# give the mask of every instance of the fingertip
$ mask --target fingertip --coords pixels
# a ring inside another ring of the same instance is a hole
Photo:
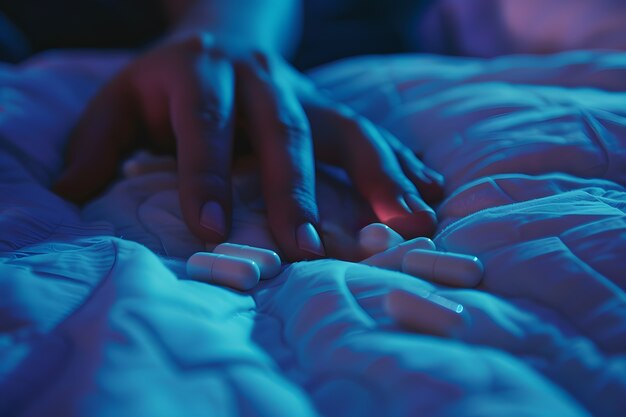
[[[229,210],[230,206],[216,199],[210,198],[206,200],[198,200],[183,207],[183,216],[186,223],[190,230],[194,234],[204,242],[213,243],[221,243],[227,239],[230,231],[230,224],[231,218]]]
[[[403,215],[393,217],[386,220],[385,224],[398,232],[406,239],[414,238],[419,236],[430,237],[435,233],[438,223],[436,212],[422,201],[418,203],[419,197],[412,196],[408,198],[407,205],[411,208],[410,212]]]
[[[445,179],[443,175],[436,171],[430,168],[426,167],[425,167],[423,171],[426,176],[434,183],[443,188],[443,187],[445,183]]]
[[[184,167],[179,173],[179,198],[182,215],[185,222],[190,231],[204,242],[219,243],[225,241],[229,235],[232,215],[232,198],[230,192],[231,185],[229,180],[217,174],[200,175],[195,173],[190,173]]]
[[[199,224],[211,235],[216,235],[223,239],[226,235],[226,231],[227,231],[225,214],[222,205],[216,201],[208,201],[203,204],[200,210]]]
[[[327,253],[325,245],[318,231],[318,227],[309,222],[305,222],[292,228],[289,238],[285,239],[276,238],[278,244],[281,249],[281,254],[283,258],[291,262],[316,260],[325,258]]]
[[[179,169],[179,198],[182,215],[185,222],[190,231],[204,242],[218,243],[223,241],[227,238],[230,231],[231,209],[230,181],[218,174],[201,174],[189,172],[184,166],[181,172]]]
[[[270,228],[276,242],[281,249],[282,255],[290,261],[309,260],[319,259],[325,257],[327,252],[319,231],[317,212],[317,207],[314,199],[306,193],[296,198],[283,196],[267,199],[267,212]]]
[[[408,207],[411,213],[418,213],[424,211],[432,211],[432,209],[416,194],[409,192],[403,195],[402,198]]]
[[[394,197],[388,196],[387,198],[376,201],[372,201],[372,206],[380,221],[393,229],[399,233],[406,239],[422,236],[432,236],[436,229],[437,225],[437,217],[435,211],[422,200],[418,195],[412,192],[408,192]]]
[[[306,222],[299,225],[296,230],[296,243],[301,252],[307,255],[307,259],[315,259],[325,257],[326,254],[323,243],[317,230],[313,224],[309,222]]]

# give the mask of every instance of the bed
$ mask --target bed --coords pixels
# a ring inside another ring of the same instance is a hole
[[[61,168],[64,139],[89,97],[128,58],[121,54],[57,52],[40,55],[18,66],[0,66],[0,415],[5,416],[388,416],[625,416],[626,404],[626,53],[576,51],[544,56],[521,55],[487,59],[419,55],[373,56],[348,59],[313,70],[310,77],[330,94],[395,134],[446,177],[446,198],[437,208],[440,224],[433,238],[438,250],[474,255],[484,263],[485,275],[477,288],[446,287],[391,269],[332,259],[286,264],[279,276],[245,292],[186,279],[185,260],[206,247],[183,226],[177,201],[176,174],[167,163],[139,174],[123,176],[96,200],[79,209],[48,191]],[[272,247],[252,173],[241,171],[236,180],[233,242]],[[320,168],[317,193],[322,204],[322,232],[325,237],[343,234],[359,205],[338,171]],[[428,293],[463,305],[464,320],[453,325],[438,318],[438,309],[409,326],[397,323],[387,312],[384,300],[393,290],[416,295]]]

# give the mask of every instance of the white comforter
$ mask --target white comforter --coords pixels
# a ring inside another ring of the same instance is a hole
[[[314,71],[312,77],[333,95],[397,135],[447,178],[446,201],[437,209],[441,224],[434,239],[438,249],[477,255],[487,269],[482,284],[476,289],[447,288],[397,272],[332,259],[287,265],[280,276],[244,293],[185,279],[184,264],[187,257],[204,246],[185,230],[178,208],[175,173],[165,170],[122,180],[82,210],[59,199],[47,189],[60,170],[63,141],[82,106],[102,80],[123,63],[125,57],[82,54],[50,54],[18,67],[0,66],[0,415],[5,416],[355,416],[624,416],[626,404],[626,54],[575,52],[545,57],[506,57],[488,61],[411,55],[354,59]],[[423,325],[403,330],[384,312],[383,299],[393,288],[415,293],[428,290],[464,305],[467,319],[453,329],[435,316],[420,318]],[[243,173],[237,181],[234,241],[271,246],[253,177]],[[351,215],[335,219],[330,213],[352,213],[360,207],[330,171],[321,177],[319,188],[325,236],[349,236]]]

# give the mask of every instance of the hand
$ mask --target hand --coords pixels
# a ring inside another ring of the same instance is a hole
[[[232,201],[230,179],[235,129],[244,131],[260,160],[262,182],[271,231],[287,259],[317,258],[324,255],[324,248],[318,234],[318,212],[315,197],[314,152],[324,159],[344,166],[381,221],[387,222],[398,231],[409,235],[431,233],[436,223],[435,215],[420,198],[417,190],[440,189],[439,179],[396,140],[348,110],[324,99],[279,58],[258,52],[225,50],[214,43],[210,36],[195,36],[158,46],[137,59],[110,81],[88,106],[70,138],[67,168],[55,186],[56,193],[76,201],[85,201],[104,188],[115,176],[118,164],[127,153],[139,147],[147,147],[157,151],[177,153],[181,209],[186,223],[192,232],[204,240],[215,242],[226,238],[229,230]],[[415,218],[405,225],[408,216]]]
[[[344,168],[358,191],[365,199],[379,221],[387,225],[408,239],[418,236],[432,236],[437,225],[437,219],[434,211],[426,202],[432,204],[441,200],[443,196],[443,177],[425,165],[415,154],[388,131],[373,124],[344,105],[328,100],[318,94],[301,95],[301,101],[311,124],[316,159]],[[360,224],[359,229],[366,225]]]

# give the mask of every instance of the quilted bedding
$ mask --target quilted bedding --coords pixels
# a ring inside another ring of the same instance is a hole
[[[97,199],[80,209],[56,197],[47,188],[60,171],[63,141],[89,95],[126,60],[124,56],[59,53],[43,55],[20,66],[0,66],[0,415],[5,416],[402,416],[624,416],[626,405],[626,54],[579,51],[542,57],[512,56],[486,60],[416,55],[355,58],[313,71],[310,76],[330,94],[396,134],[446,177],[446,200],[436,209],[441,222],[434,239],[438,249],[477,255],[485,265],[485,277],[477,288],[449,288],[395,271],[333,259],[285,265],[281,275],[245,293],[185,279],[185,258],[204,248],[182,224],[177,200],[175,172],[167,167],[123,178]],[[407,329],[395,323],[383,307],[385,296],[397,288],[412,293],[430,292],[464,305],[465,320],[454,325],[438,319],[436,310]],[[349,238],[360,205],[334,171],[320,172],[318,188],[325,237]],[[235,182],[236,208],[232,241],[272,247],[253,175],[242,171]]]

